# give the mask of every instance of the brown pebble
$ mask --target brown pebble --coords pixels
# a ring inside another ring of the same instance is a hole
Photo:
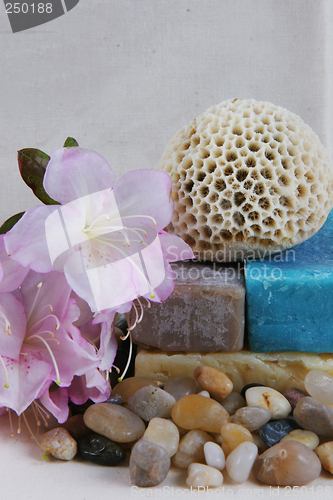
[[[288,388],[283,394],[283,396],[287,399],[291,406],[293,410],[300,399],[309,395],[304,391],[300,389],[296,388]]]
[[[275,486],[300,486],[305,485],[315,479],[320,475],[321,469],[320,461],[316,454],[307,446],[297,441],[290,440],[290,441],[281,442],[273,446],[260,455],[256,460],[253,467],[253,471],[256,478],[263,483]]]
[[[200,429],[207,432],[217,433],[220,432],[222,425],[230,422],[231,418],[227,411],[223,407],[220,403],[212,399],[194,394],[182,397],[172,408],[171,415],[174,422],[181,427],[189,430],[192,429]]]
[[[77,452],[77,443],[72,437],[67,430],[61,427],[57,427],[45,433],[42,439],[40,444],[42,451],[46,454],[51,454],[55,458],[68,461],[73,459]]]
[[[84,418],[83,414],[77,414],[72,416],[61,426],[66,429],[75,440],[77,440],[80,438],[88,435],[91,434],[91,429],[90,429],[86,426],[84,422]]]
[[[111,395],[117,394],[121,396],[123,403],[127,403],[128,399],[137,391],[142,388],[150,385],[158,388],[158,384],[150,379],[142,377],[130,377],[125,379],[114,387]]]
[[[232,392],[233,384],[229,377],[219,370],[214,368],[203,365],[199,365],[194,371],[194,376],[197,382],[203,390],[208,391],[212,397],[220,401],[221,401]]]

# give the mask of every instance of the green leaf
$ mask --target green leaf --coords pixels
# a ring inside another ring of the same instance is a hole
[[[60,204],[48,196],[43,186],[43,180],[50,157],[45,153],[37,149],[31,148],[26,148],[18,151],[18,162],[21,175],[24,181],[32,190],[37,198],[45,204],[49,205]]]
[[[78,147],[79,145],[77,141],[73,138],[72,137],[68,137],[65,142],[63,147]]]
[[[4,222],[0,228],[0,234],[4,234],[8,232],[20,219],[24,214],[26,212],[22,212],[12,216]]]

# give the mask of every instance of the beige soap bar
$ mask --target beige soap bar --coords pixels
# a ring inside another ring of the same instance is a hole
[[[304,379],[308,372],[314,369],[321,370],[333,376],[333,354],[300,353],[296,352],[258,353],[245,350],[234,353],[205,353],[201,352],[185,353],[178,353],[164,352],[156,349],[148,351],[142,349],[136,356],[135,375],[165,382],[171,377],[188,375],[193,376],[194,369],[200,365],[204,365],[216,368],[222,371],[233,381],[234,391],[239,392],[248,383],[257,382],[271,387],[282,392],[289,388],[295,387],[304,390]]]

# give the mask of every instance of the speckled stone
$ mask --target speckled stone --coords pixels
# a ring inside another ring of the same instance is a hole
[[[279,392],[269,387],[253,387],[246,390],[245,397],[248,406],[260,406],[266,409],[270,412],[272,419],[282,419],[287,417],[290,413],[292,409],[287,399]]]
[[[209,432],[219,432],[223,424],[230,422],[230,416],[221,404],[212,399],[193,394],[184,397],[175,404],[171,412],[172,418],[176,424],[186,429],[200,429]]]
[[[187,469],[190,464],[195,462],[205,463],[204,448],[204,444],[212,440],[212,437],[207,433],[201,430],[191,430],[181,438],[177,452],[172,459],[173,464],[178,468]]]
[[[292,419],[279,419],[281,420],[271,421],[260,427],[259,432],[260,436],[266,444],[270,447],[275,445],[280,442],[282,438],[300,426]]]
[[[287,399],[291,406],[291,407],[293,411],[295,407],[299,400],[304,397],[308,396],[308,394],[304,391],[300,389],[295,388],[291,388],[286,390],[283,394],[283,396]]]
[[[175,399],[177,401],[183,397],[190,394],[194,394],[196,391],[197,385],[193,377],[185,376],[183,377],[173,377],[168,380],[164,385],[164,390],[171,394]]]
[[[226,374],[217,369],[203,365],[199,365],[194,371],[194,376],[197,382],[203,390],[208,391],[211,396],[219,401],[221,401],[232,392],[233,387],[233,383]]]
[[[175,398],[170,394],[162,389],[151,386],[146,386],[135,392],[128,400],[128,408],[138,415],[144,420],[148,422],[154,417],[167,418],[171,417],[171,411],[176,402]]]
[[[134,446],[131,453],[129,463],[131,480],[136,486],[143,487],[151,487],[160,484],[166,477],[170,468],[170,459],[165,449],[155,443],[140,439]]]
[[[75,456],[77,452],[77,443],[72,437],[67,430],[61,427],[57,427],[49,431],[44,434],[40,444],[42,451],[46,454],[51,454],[55,458],[62,460],[72,460]]]
[[[109,466],[116,466],[123,462],[126,458],[126,453],[119,444],[115,443],[103,436],[96,434],[91,434],[91,435],[83,437],[78,441],[78,449],[81,456],[86,460],[100,465]]]
[[[305,485],[318,477],[321,471],[321,464],[319,459],[315,453],[303,444],[296,441],[291,440],[283,442],[277,444],[267,450],[256,459],[253,468],[254,475],[260,482],[275,486],[300,486]]]
[[[84,422],[91,430],[108,438],[115,442],[124,443],[128,443],[139,439],[145,431],[145,425],[140,417],[125,407],[113,404],[103,403],[99,403],[89,407],[84,414]]]
[[[293,415],[296,421],[303,429],[312,431],[319,436],[333,437],[333,409],[323,404],[311,397],[303,397],[297,404],[294,410]]]

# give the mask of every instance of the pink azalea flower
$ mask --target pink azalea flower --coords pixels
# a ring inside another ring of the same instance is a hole
[[[53,381],[62,388],[70,386],[74,376],[81,377],[96,369],[101,361],[94,347],[83,339],[78,329],[71,323],[79,317],[79,309],[70,295],[72,291],[62,273],[54,272],[47,274],[41,274],[30,271],[20,288],[13,293],[0,293],[0,326],[4,328],[0,336],[0,406],[5,406],[20,414],[36,399],[43,398],[45,405],[63,421],[67,411],[64,402],[67,392],[63,390],[59,391],[54,400],[47,392]]]
[[[0,293],[7,292],[12,292],[20,286],[27,275],[29,271],[29,267],[22,267],[19,263],[8,257],[5,247],[4,242],[4,235],[0,235]]]
[[[168,261],[195,258],[190,247],[179,238],[162,231],[170,222],[173,212],[173,202],[171,196],[171,180],[166,173],[150,170],[139,170],[127,173],[114,186],[114,174],[104,158],[94,152],[78,148],[65,148],[56,151],[51,158],[44,179],[44,188],[49,195],[63,205],[35,207],[27,212],[4,238],[8,255],[22,265],[43,273],[56,269],[64,272],[68,283],[77,294],[88,303],[93,312],[108,310],[124,310],[123,304],[131,305],[132,301],[140,296],[160,302],[166,299],[173,291],[173,273]]]

